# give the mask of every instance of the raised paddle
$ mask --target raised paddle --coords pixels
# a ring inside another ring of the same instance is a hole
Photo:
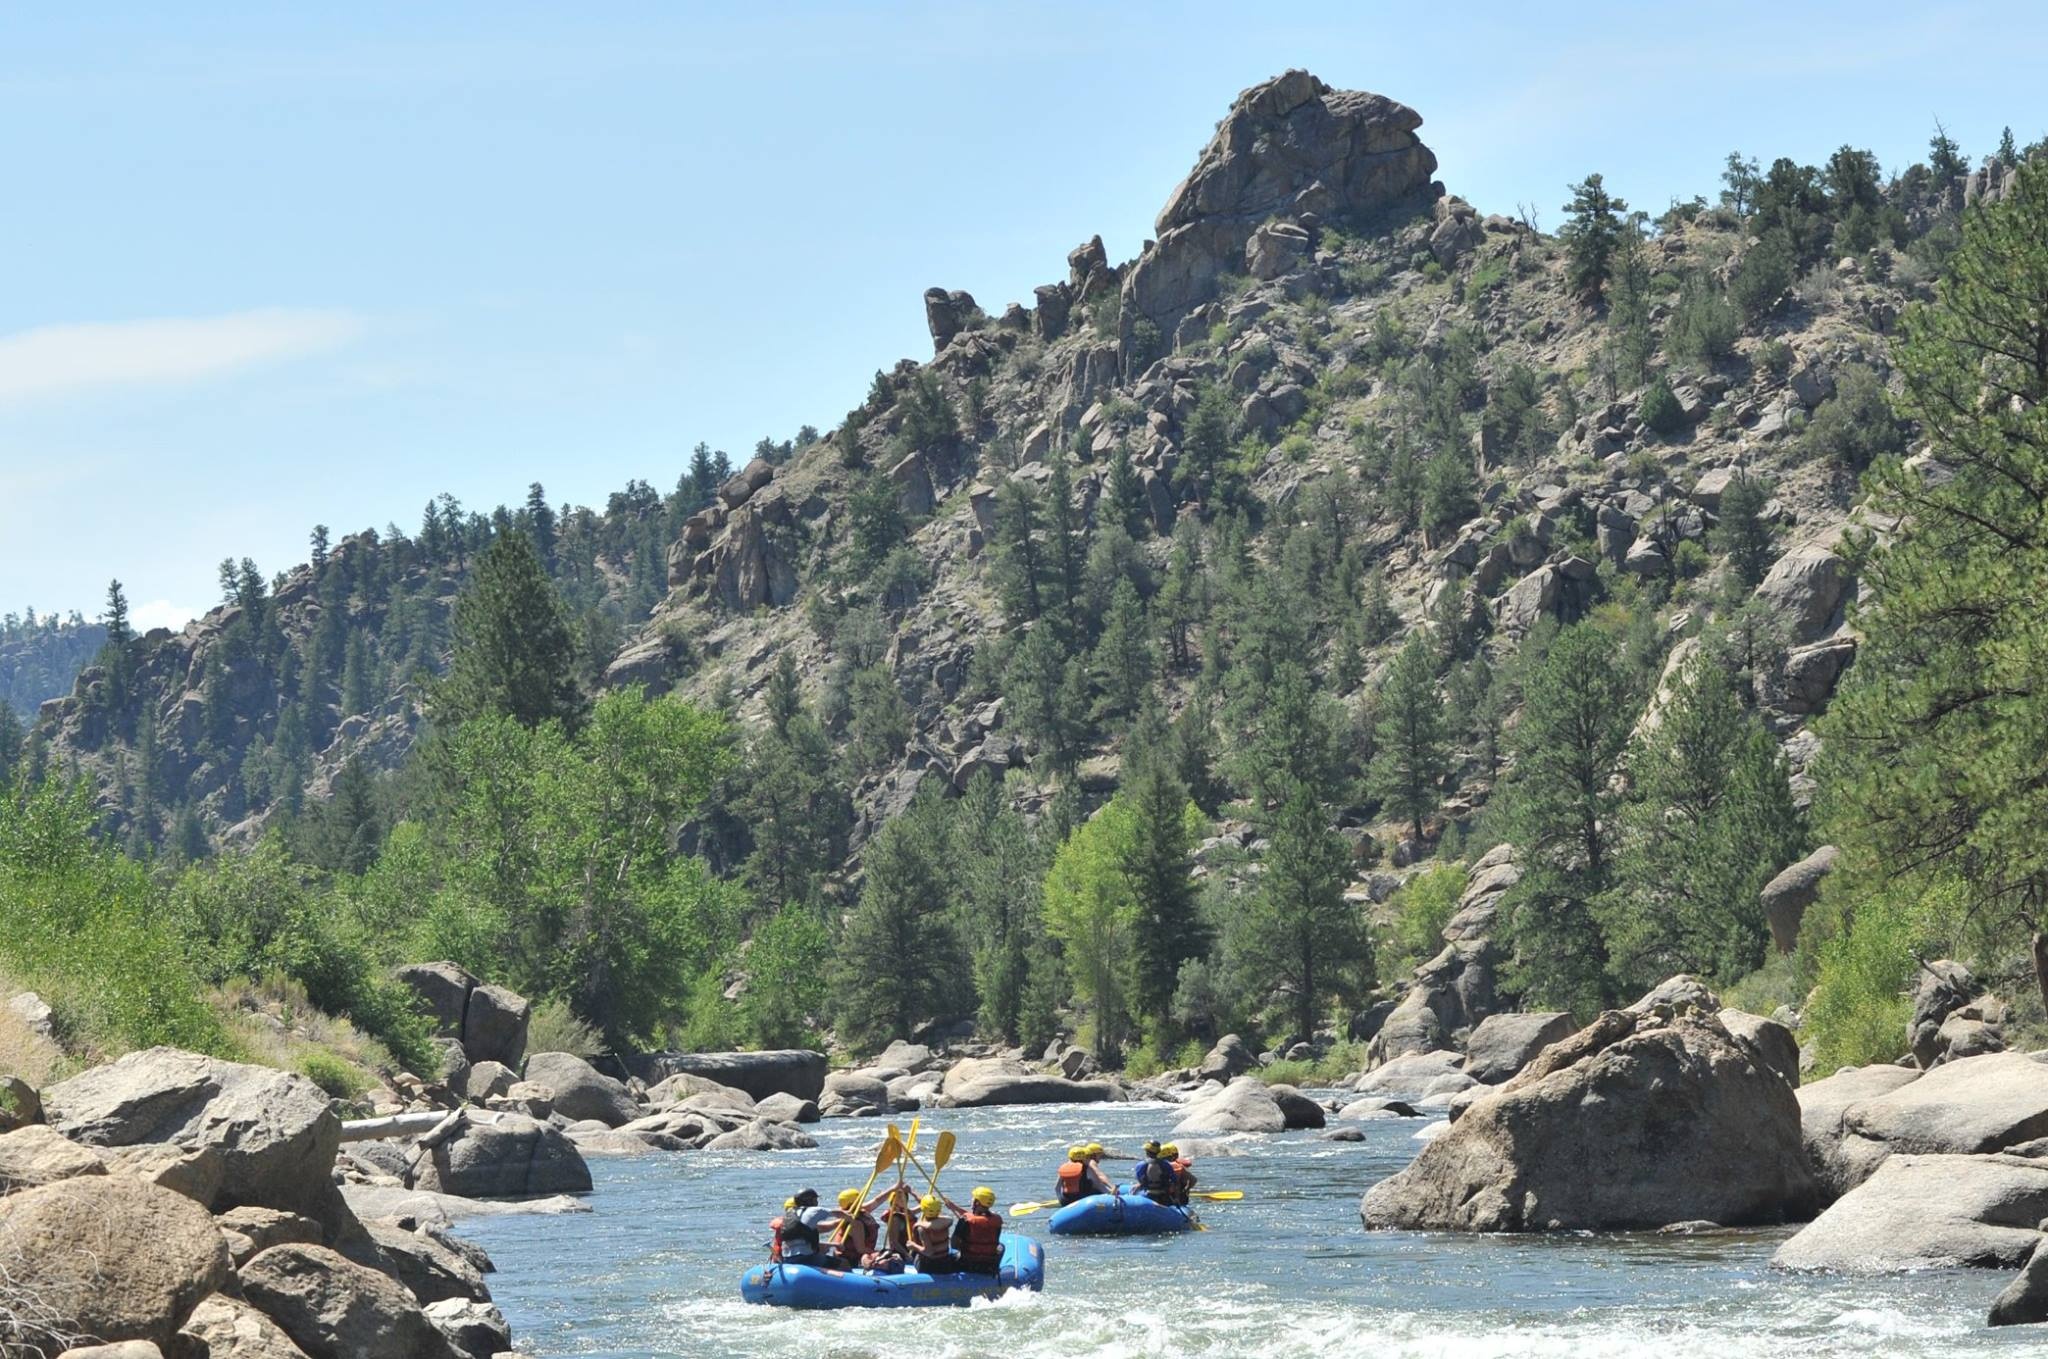
[[[938,1194],[936,1177],[950,1159],[956,1143],[955,1133],[948,1130],[940,1133],[934,1149],[932,1167],[928,1170],[906,1151],[911,1164],[924,1173],[933,1194]]]
[[[871,1175],[860,1193],[859,1204],[864,1206],[875,1181],[883,1171],[896,1161],[903,1149],[893,1134],[893,1128],[880,1147]],[[851,1223],[850,1219],[841,1223],[834,1239],[834,1245],[843,1242]]]

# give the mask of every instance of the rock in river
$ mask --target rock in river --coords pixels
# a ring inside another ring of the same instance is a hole
[[[2004,1155],[1892,1155],[1866,1180],[1787,1241],[1772,1259],[1782,1269],[1881,1272],[1952,1266],[2013,1267],[2025,1259],[2042,1237],[2036,1226],[2048,1215],[2048,1163]]]
[[[537,1053],[528,1059],[524,1080],[551,1091],[554,1111],[573,1122],[591,1118],[617,1128],[639,1117],[641,1112],[625,1085],[599,1072],[584,1059],[565,1052]]]
[[[1369,1190],[1360,1208],[1367,1227],[1503,1231],[1652,1228],[1694,1219],[1736,1225],[1796,1220],[1809,1210],[1816,1191],[1801,1148],[1798,1106],[1791,1088],[1709,1012],[1646,1007],[1643,1012],[1610,1011],[1569,1039],[1547,1048],[1514,1079],[1473,1103],[1405,1169]]]
[[[1078,1082],[1032,1070],[1020,1063],[993,1058],[963,1060],[948,1071],[942,1085],[939,1103],[945,1107],[963,1108],[1002,1105],[1108,1101],[1117,1098],[1117,1088],[1105,1082]]]

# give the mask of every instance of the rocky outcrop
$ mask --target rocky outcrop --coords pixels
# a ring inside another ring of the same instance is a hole
[[[1773,1264],[1786,1269],[1869,1273],[1953,1266],[2013,1267],[2025,1260],[2042,1237],[2037,1225],[2048,1216],[2048,1162],[2003,1155],[1897,1155],[1886,1160],[1869,1179],[1840,1199],[1785,1243],[1773,1256]]]
[[[426,1317],[411,1294],[397,1281],[319,1246],[287,1245],[262,1252],[240,1271],[243,1294],[313,1359],[360,1359],[372,1355],[390,1359],[461,1359],[461,1355]]]
[[[1816,642],[1839,624],[1842,608],[1853,582],[1849,566],[1836,552],[1831,538],[1791,548],[1775,562],[1755,591],[1755,597],[1793,645]]]
[[[1994,1300],[1989,1312],[1988,1324],[1993,1327],[2048,1322],[2048,1236],[2044,1236],[2036,1245],[2016,1278]]]
[[[1414,983],[1399,1005],[1389,1014],[1368,1047],[1367,1070],[1403,1055],[1445,1049],[1497,1009],[1496,970],[1502,958],[1492,938],[1500,900],[1521,878],[1508,845],[1498,845],[1472,866],[1470,879],[1453,916],[1442,931],[1444,950],[1416,969]]]
[[[1750,1046],[1763,1063],[1795,1087],[1800,1083],[1800,1058],[1798,1042],[1791,1030],[1774,1020],[1730,1008],[1719,1010],[1718,1018],[1731,1035]]]
[[[208,1150],[217,1156],[221,1175],[212,1207],[257,1206],[296,1212],[323,1222],[331,1244],[352,1225],[329,1180],[342,1129],[325,1093],[304,1076],[167,1048],[133,1053],[52,1087],[43,1095],[48,1124],[73,1141],[108,1150],[163,1143],[187,1151]]]
[[[536,1054],[528,1060],[523,1080],[549,1091],[554,1110],[570,1121],[597,1120],[615,1128],[635,1120],[642,1112],[625,1085],[597,1071],[590,1063],[571,1053],[554,1052]]]
[[[1360,1205],[1366,1226],[1479,1231],[1524,1231],[1651,1228],[1696,1219],[1731,1225],[1798,1220],[1812,1207],[1815,1191],[1800,1142],[1799,1110],[1792,1089],[1709,1011],[1652,1006],[1643,1011],[1611,1011],[1569,1038],[1546,1049],[1515,1078],[1477,1099],[1404,1170],[1375,1186]]]
[[[1783,954],[1790,954],[1795,947],[1805,912],[1817,898],[1821,883],[1832,869],[1840,852],[1834,845],[1822,847],[1778,873],[1761,891],[1761,901],[1776,949]]]
[[[696,1076],[742,1091],[757,1100],[778,1093],[788,1093],[803,1099],[817,1100],[822,1093],[828,1066],[824,1053],[808,1050],[773,1050],[757,1052],[710,1053],[657,1053],[628,1060],[631,1073],[652,1086],[676,1074]]]
[[[1473,1031],[1467,1043],[1463,1072],[1481,1084],[1498,1084],[1512,1077],[1545,1047],[1576,1032],[1568,1012],[1530,1012],[1487,1016]]]
[[[935,354],[945,349],[958,334],[987,320],[970,293],[934,287],[926,290],[923,297],[927,323],[933,343]]]
[[[1233,1133],[1278,1133],[1290,1125],[1281,1103],[1266,1085],[1253,1076],[1240,1076],[1224,1086],[1196,1098],[1184,1107],[1180,1121],[1172,1128],[1176,1136]]]
[[[531,1008],[528,1002],[507,989],[483,983],[451,961],[406,965],[397,969],[394,976],[414,993],[424,1011],[434,1019],[438,1037],[458,1040],[468,1063],[495,1062],[516,1070],[523,1059]]]
[[[1183,315],[1215,296],[1220,277],[1245,271],[1247,246],[1262,224],[1279,217],[1300,230],[1309,222],[1352,223],[1423,208],[1434,196],[1435,158],[1414,134],[1422,120],[1412,109],[1377,94],[1334,90],[1305,71],[1294,70],[1240,94],[1187,178],[1178,186],[1156,220],[1157,237],[1124,275],[1121,343],[1127,360],[1138,322],[1150,325],[1158,336],[1171,337]]]
[[[1833,1154],[1840,1167],[1844,1190],[1854,1187],[1895,1154],[1981,1154],[2001,1151],[2048,1135],[2048,1054],[1997,1053],[1953,1060],[1889,1090],[1848,1104],[1840,1115],[1841,1132]]]
[[[138,1340],[168,1347],[193,1309],[232,1278],[228,1247],[209,1214],[188,1198],[128,1177],[98,1176],[72,1179],[0,1198],[0,1279],[10,1295],[8,1313],[0,1323],[18,1322],[21,1299],[32,1303],[36,1322],[46,1336],[88,1337],[107,1342]],[[11,1338],[0,1328],[0,1343]]]
[[[197,1347],[205,1359],[309,1359],[276,1322],[245,1302],[221,1293],[204,1300],[191,1314],[180,1334]]]
[[[1197,1070],[1197,1074],[1202,1080],[1227,1082],[1252,1070],[1257,1064],[1257,1057],[1236,1033],[1221,1037],[1206,1055]]]
[[[1993,997],[1980,995],[1978,984],[1967,968],[1952,960],[1937,960],[1923,965],[1915,984],[1912,1013],[1908,1026],[1908,1043],[1915,1061],[1923,1068],[1931,1068],[1955,1059],[2004,1050],[2004,1005]]]

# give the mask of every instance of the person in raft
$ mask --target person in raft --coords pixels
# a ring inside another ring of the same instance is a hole
[[[1187,1206],[1190,1201],[1190,1195],[1198,1179],[1191,1170],[1192,1160],[1181,1156],[1177,1145],[1168,1142],[1161,1149],[1161,1158],[1171,1164],[1174,1174],[1174,1203],[1179,1206]]]
[[[930,1275],[953,1274],[957,1269],[957,1262],[952,1251],[952,1221],[943,1214],[944,1204],[938,1195],[928,1194],[919,1202],[920,1216],[910,1231],[911,1256],[910,1265],[915,1271]]]
[[[780,1263],[783,1258],[783,1236],[786,1218],[796,1209],[796,1200],[792,1197],[784,1200],[783,1213],[770,1220],[771,1237],[769,1257],[771,1263]]]
[[[1176,1201],[1178,1175],[1171,1160],[1165,1156],[1161,1144],[1156,1141],[1148,1141],[1143,1148],[1145,1158],[1134,1170],[1133,1184],[1136,1191],[1158,1203],[1171,1206]]]
[[[859,1189],[849,1188],[840,1192],[837,1202],[846,1222],[837,1235],[833,1249],[841,1268],[874,1268],[879,1238],[879,1226],[872,1209],[885,1200],[886,1195],[877,1196],[872,1202],[863,1205]]]
[[[900,1184],[887,1189],[874,1201],[885,1206],[882,1218],[882,1232],[875,1268],[880,1272],[890,1273],[899,1272],[906,1264],[911,1254],[911,1238],[918,1208],[907,1186]]]
[[[952,1241],[957,1267],[961,1272],[991,1275],[999,1274],[1001,1260],[1003,1220],[994,1208],[995,1192],[990,1186],[979,1186],[972,1191],[969,1208],[963,1210],[948,1200],[948,1205],[957,1215],[952,1234]]]
[[[1060,1206],[1066,1206],[1092,1195],[1111,1193],[1111,1188],[1091,1160],[1089,1146],[1078,1144],[1069,1148],[1067,1161],[1059,1167],[1056,1179],[1056,1196]]]
[[[819,1206],[819,1195],[815,1189],[806,1188],[798,1192],[792,1201],[794,1206],[782,1215],[780,1237],[782,1262],[830,1267],[839,1262],[825,1250],[824,1232],[850,1220],[848,1213]]]

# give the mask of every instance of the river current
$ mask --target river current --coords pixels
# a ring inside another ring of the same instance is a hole
[[[826,1199],[867,1179],[885,1122],[866,1118],[811,1125],[818,1150],[780,1153],[701,1153],[593,1160],[592,1214],[469,1219],[460,1230],[488,1247],[500,1267],[490,1284],[522,1350],[544,1357],[714,1356],[837,1359],[1040,1359],[1165,1357],[1275,1359],[1354,1353],[1374,1359],[1490,1359],[1495,1356],[1687,1359],[1976,1356],[2043,1352],[2040,1328],[1985,1329],[1982,1318],[2008,1275],[1960,1270],[1866,1279],[1785,1275],[1767,1265],[1784,1232],[1507,1238],[1364,1232],[1356,1215],[1359,1196],[1418,1152],[1420,1120],[1363,1123],[1364,1143],[1332,1143],[1311,1132],[1223,1140],[1195,1166],[1205,1187],[1244,1189],[1246,1199],[1203,1209],[1206,1231],[1165,1238],[1086,1239],[1047,1237],[1043,1212],[1009,1222],[1047,1243],[1047,1289],[969,1308],[794,1312],[742,1303],[739,1275],[765,1254],[768,1221],[795,1189],[815,1186]],[[933,1111],[920,1134],[921,1160],[939,1129],[953,1129],[959,1144],[940,1186],[959,1202],[979,1183],[995,1187],[999,1206],[1049,1197],[1053,1171],[1070,1142],[1093,1139],[1122,1152],[1169,1131],[1178,1114],[1168,1105],[1130,1104]]]

